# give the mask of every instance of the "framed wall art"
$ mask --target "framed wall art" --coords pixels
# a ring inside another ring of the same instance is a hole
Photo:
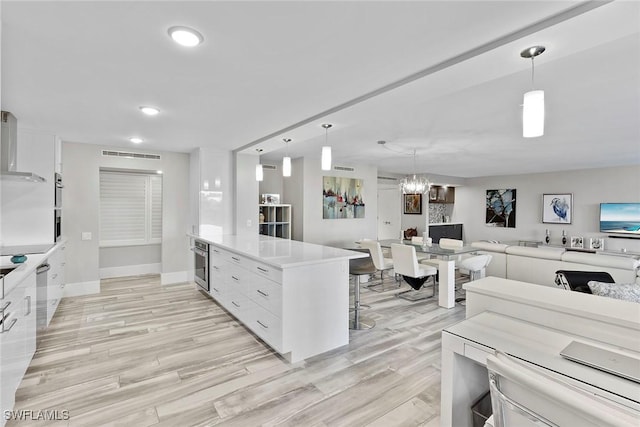
[[[514,228],[516,227],[516,189],[497,189],[495,190],[486,190],[486,225],[495,227]]]
[[[543,194],[543,198],[542,203],[543,207],[542,212],[542,223],[561,224],[571,224],[572,220],[572,193],[553,193],[551,194]]]
[[[422,194],[404,194],[404,214],[413,214],[422,215]]]
[[[365,205],[362,194],[363,192],[363,180],[359,179],[339,177],[323,176],[323,219],[336,219],[359,218],[364,218],[365,212]]]
[[[570,247],[572,248],[583,249],[584,247],[584,240],[582,236],[572,236],[570,242]]]

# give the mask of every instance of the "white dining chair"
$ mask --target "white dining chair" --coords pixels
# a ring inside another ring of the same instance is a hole
[[[383,251],[379,242],[374,240],[362,239],[359,243],[362,248],[369,250],[374,264],[376,268],[380,273],[380,281],[367,285],[366,288],[377,292],[383,292],[392,288],[384,288],[384,271],[391,271],[394,267],[393,259],[384,257]],[[392,287],[393,288],[399,286],[399,284]]]
[[[395,272],[403,276],[405,280],[413,289],[396,294],[396,296],[411,301],[415,301],[430,298],[435,296],[435,276],[437,273],[437,268],[419,264],[417,259],[415,247],[411,245],[392,244],[391,249]],[[424,293],[415,291],[421,290],[423,284],[429,277],[433,277],[433,294],[425,296]]]

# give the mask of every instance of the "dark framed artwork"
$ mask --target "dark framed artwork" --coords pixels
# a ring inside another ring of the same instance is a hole
[[[404,194],[404,214],[413,214],[422,215],[422,194]]]
[[[496,190],[486,190],[486,225],[495,227],[512,228],[516,227],[516,189],[498,189]]]
[[[572,193],[555,193],[553,194],[543,194],[543,201],[542,222],[544,223],[561,224],[571,224],[572,220]]]

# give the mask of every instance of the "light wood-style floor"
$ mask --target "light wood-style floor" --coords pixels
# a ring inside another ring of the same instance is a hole
[[[382,293],[362,289],[362,301],[372,306],[366,313],[378,322],[373,330],[351,331],[349,345],[292,365],[277,355],[214,302],[196,290],[194,283],[161,287],[158,276],[142,276],[130,278],[103,280],[101,294],[63,299],[17,393],[16,410],[68,410],[70,418],[53,425],[86,426],[125,425],[129,427],[217,425],[242,426],[275,425],[298,426],[438,426],[440,397],[440,331],[464,318],[464,307],[459,305],[450,310],[439,308],[434,299],[412,303],[395,297],[396,289]],[[43,421],[10,421],[7,426],[51,425]]]

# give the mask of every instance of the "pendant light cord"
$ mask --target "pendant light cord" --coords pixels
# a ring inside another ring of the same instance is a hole
[[[532,64],[531,81],[532,86],[532,90],[536,89],[535,88],[534,83],[534,56],[531,57]]]

